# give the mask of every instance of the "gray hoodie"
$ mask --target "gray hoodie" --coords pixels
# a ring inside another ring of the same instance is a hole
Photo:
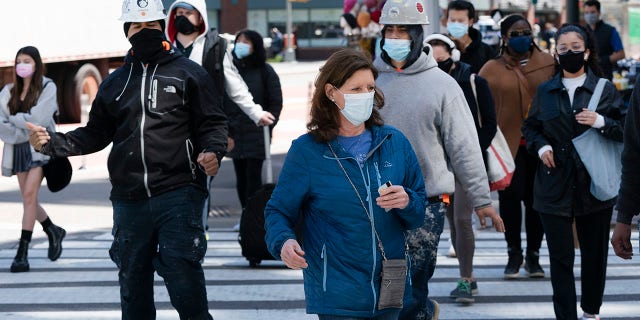
[[[471,113],[462,90],[453,78],[439,69],[430,49],[428,55],[423,53],[418,60],[406,69],[398,71],[379,57],[373,63],[379,71],[379,76],[375,84],[384,92],[385,104],[381,111],[384,122],[400,129],[407,137],[416,153],[421,167],[428,197],[454,193],[455,188],[454,177],[459,180],[464,190],[468,193],[474,208],[482,207],[491,203],[489,186],[477,135]]]

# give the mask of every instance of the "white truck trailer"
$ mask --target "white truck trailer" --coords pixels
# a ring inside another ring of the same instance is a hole
[[[123,30],[123,23],[119,20],[122,2],[117,0],[21,0],[21,1],[0,1],[0,29],[3,33],[0,37],[0,86],[13,81],[13,71],[16,52],[22,47],[30,45],[38,48],[46,68],[46,76],[54,80],[58,88],[59,122],[64,123],[86,122],[90,105],[103,78],[108,75],[109,70],[122,64],[126,52],[130,47]]]

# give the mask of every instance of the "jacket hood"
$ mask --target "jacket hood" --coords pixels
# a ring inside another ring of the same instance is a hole
[[[181,3],[185,3],[193,6],[200,14],[203,20],[203,24],[201,24],[198,37],[196,41],[202,37],[206,36],[206,31],[209,30],[207,10],[205,0],[177,0],[172,3],[168,11],[167,20],[165,31],[166,36],[172,44],[174,43],[176,34],[177,32],[175,24],[175,18],[176,4]]]
[[[427,44],[416,61],[405,69],[397,70],[396,68],[384,61],[381,57],[377,57],[374,62],[374,66],[381,72],[401,72],[404,74],[413,74],[418,73],[434,68],[438,68],[437,62],[433,56],[431,46]],[[427,50],[427,53],[423,52]]]

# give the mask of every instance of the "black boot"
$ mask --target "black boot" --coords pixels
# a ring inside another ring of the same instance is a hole
[[[19,245],[17,253],[13,261],[11,266],[10,271],[14,273],[21,272],[27,272],[30,268],[29,263],[27,257],[28,253],[29,241],[20,239]]]
[[[508,251],[508,262],[505,268],[504,273],[504,277],[507,279],[513,279],[519,277],[519,270],[523,263],[523,259],[522,250],[510,249]]]
[[[49,240],[48,257],[52,261],[57,260],[60,256],[62,251],[62,247],[61,243],[67,232],[62,228],[56,225],[52,225],[44,230],[47,235]]]
[[[542,278],[546,275],[539,263],[539,253],[536,251],[528,251],[527,249],[527,253],[525,259],[525,270],[527,271],[530,278]]]

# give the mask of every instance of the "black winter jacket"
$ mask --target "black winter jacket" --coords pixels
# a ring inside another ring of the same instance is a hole
[[[617,215],[617,222],[631,224],[632,216],[640,214],[640,198],[637,191],[640,190],[640,93],[640,87],[633,91],[629,109],[626,119],[624,130],[624,147],[622,155],[622,178],[617,205],[618,214]],[[635,83],[640,83],[637,79]]]
[[[615,200],[599,201],[590,192],[591,179],[572,143],[572,139],[580,135],[591,127],[579,124],[575,119],[575,115],[587,107],[599,78],[588,69],[585,83],[576,89],[571,106],[568,93],[562,82],[562,71],[558,72],[551,80],[544,82],[538,87],[522,129],[529,153],[538,157],[538,150],[547,144],[553,148],[554,161],[556,168],[548,168],[539,160],[534,183],[534,208],[542,213],[569,217],[583,215],[613,207]],[[604,117],[606,125],[597,131],[607,138],[622,142],[623,124],[626,110],[621,97],[612,83],[608,82],[603,91],[596,112]]]
[[[451,75],[458,83],[462,89],[471,112],[473,116],[475,125],[479,140],[481,150],[486,151],[494,137],[496,133],[497,124],[495,108],[493,98],[487,80],[475,74],[475,81],[477,96],[477,100],[474,94],[470,81],[471,69],[468,64],[460,62],[455,62],[456,67],[452,70]],[[486,165],[486,152],[483,152],[483,156]],[[482,122],[482,128],[480,125],[480,119]]]
[[[472,39],[472,43],[467,46],[463,51],[461,51],[460,61],[469,64],[471,67],[471,72],[477,74],[485,63],[490,60],[496,57],[496,53],[492,47],[482,42],[482,34],[477,29],[473,28],[469,28],[469,35]]]
[[[272,113],[276,119],[270,127],[270,133],[276,124],[282,109],[283,103],[282,91],[278,75],[269,64],[261,64],[251,60],[252,55],[244,59],[240,59],[234,58],[234,63],[253,97],[255,103],[261,105],[265,111]],[[265,159],[264,133],[262,127],[257,126],[236,104],[229,100],[225,100],[224,109],[229,121],[229,135],[234,141],[234,147],[226,156],[236,159]]]
[[[198,154],[204,151],[217,152],[219,160],[225,153],[227,132],[226,119],[221,106],[221,97],[214,92],[212,80],[203,68],[171,48],[157,60],[157,64],[151,63],[146,66],[130,54],[125,59],[125,64],[107,77],[101,85],[92,106],[87,125],[65,134],[60,133],[52,134],[50,142],[45,145],[42,152],[54,156],[70,156],[94,153],[113,143],[108,160],[108,168],[112,187],[111,200],[136,200],[145,199],[187,185],[195,185],[205,190],[205,175],[196,162]]]

